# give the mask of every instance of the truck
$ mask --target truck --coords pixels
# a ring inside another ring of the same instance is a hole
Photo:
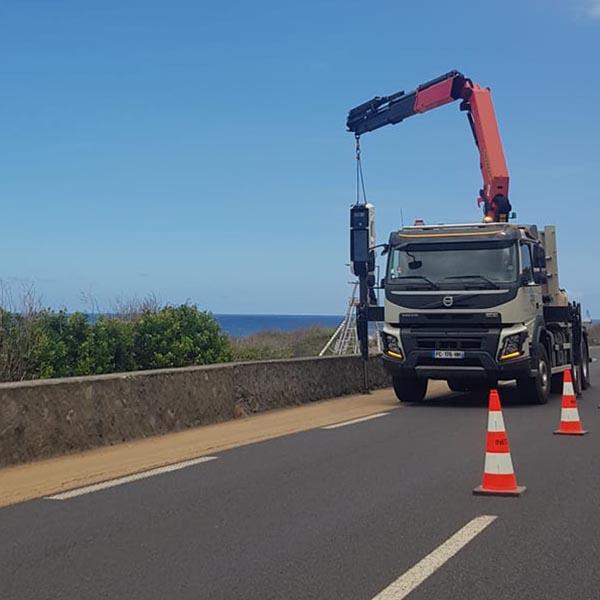
[[[360,135],[459,99],[466,114],[479,152],[483,185],[476,200],[483,209],[483,222],[459,224],[426,224],[420,221],[392,232],[381,253],[387,257],[385,275],[378,286],[375,281],[374,211],[372,205],[359,201],[351,208],[351,261],[362,288],[356,326],[363,344],[369,320],[381,321],[382,361],[391,375],[396,396],[403,402],[421,402],[425,397],[428,379],[445,380],[452,391],[475,392],[497,386],[499,381],[514,381],[524,401],[539,404],[547,403],[550,392],[561,389],[564,370],[571,370],[577,395],[590,385],[588,334],[582,320],[580,303],[570,301],[560,285],[555,227],[510,223],[512,207],[509,198],[509,176],[489,88],[481,87],[456,70],[419,86],[415,91],[374,98],[349,111],[347,129],[355,134],[358,149]],[[374,288],[383,289],[384,307],[375,302]]]

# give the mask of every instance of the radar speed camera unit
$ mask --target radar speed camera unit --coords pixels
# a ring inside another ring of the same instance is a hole
[[[351,207],[350,216],[350,228],[351,232],[350,249],[352,272],[359,277],[366,277],[370,274],[374,279],[375,271],[375,252],[371,249],[376,245],[375,228],[375,206],[369,203],[367,204],[358,204]]]
[[[360,301],[357,310],[357,330],[362,356],[364,361],[368,360],[368,311],[370,303],[376,303],[373,287],[375,283],[375,254],[374,247],[376,243],[375,234],[375,210],[373,204],[358,204],[351,207],[350,216],[350,250],[352,271],[359,279],[359,287]],[[368,388],[367,377],[365,369],[365,388]]]

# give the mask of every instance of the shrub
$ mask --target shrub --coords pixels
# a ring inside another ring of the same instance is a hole
[[[0,309],[0,381],[14,381],[32,377],[31,357],[34,344],[34,333],[32,327],[32,320],[24,315],[16,314],[4,309]]]
[[[133,354],[133,325],[129,322],[105,316],[101,316],[90,328],[85,340],[81,346],[78,360],[75,366],[75,374],[102,374],[135,370],[137,366],[134,361]]]
[[[67,355],[66,344],[63,338],[63,333],[66,328],[67,315],[61,312],[54,314],[45,311],[31,317],[31,326],[33,341],[29,364],[29,378],[46,378],[66,376],[70,374],[67,364]]]
[[[98,374],[153,368],[188,366],[232,360],[229,338],[223,334],[214,318],[194,306],[184,305],[177,307],[168,306],[160,309],[146,307],[140,314],[128,313],[126,318],[101,316],[92,324],[84,313],[69,313],[44,309],[20,313],[0,309],[0,381],[7,381]]]
[[[5,301],[6,291],[0,283],[0,324],[0,381],[90,375],[146,369],[200,365],[237,360],[259,360],[317,355],[332,334],[334,329],[318,327],[291,332],[265,331],[246,337],[231,339],[223,333],[214,317],[192,305],[170,306],[160,307],[159,301],[153,295],[141,300],[119,301],[117,314],[110,316],[100,316],[93,324],[84,313],[69,314],[64,310],[42,309],[33,289],[26,289],[20,310],[11,309],[11,303]]]
[[[208,364],[228,361],[232,359],[231,347],[227,336],[222,333],[217,322],[209,313],[200,311],[194,306],[182,305],[178,307],[166,307],[157,312],[145,311],[134,324],[133,337],[133,356],[137,369],[148,369]]]

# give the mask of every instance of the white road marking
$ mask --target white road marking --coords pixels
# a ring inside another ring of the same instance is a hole
[[[322,429],[334,429],[358,423],[385,416],[389,414],[389,412],[378,413],[374,414],[335,424],[322,427]]]
[[[219,457],[213,456],[204,456],[199,458],[185,461],[122,477],[83,487],[45,497],[48,500],[64,500],[128,483],[158,475],[178,470],[217,459]]]
[[[474,519],[468,523],[427,556],[420,561],[372,599],[373,600],[401,600],[405,598],[417,587],[442,566],[495,520],[497,516],[484,515]]]

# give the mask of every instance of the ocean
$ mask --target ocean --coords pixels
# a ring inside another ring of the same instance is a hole
[[[268,330],[291,331],[308,328],[314,326],[330,327],[331,328],[337,327],[342,320],[344,316],[332,315],[254,315],[214,314],[215,319],[217,320],[223,331],[232,336],[246,336],[261,331]]]
[[[332,315],[287,315],[249,314],[213,314],[222,330],[229,335],[235,337],[251,335],[260,331],[292,331],[317,326],[335,328],[342,322],[344,316]],[[94,324],[102,313],[88,313],[87,317],[90,323]]]

